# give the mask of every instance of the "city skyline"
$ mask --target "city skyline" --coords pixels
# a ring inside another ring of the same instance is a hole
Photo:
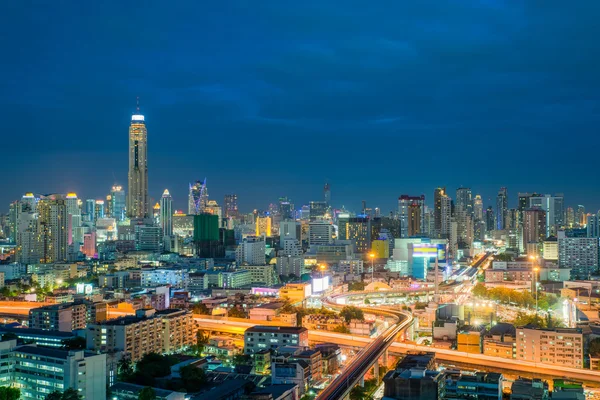
[[[258,4],[250,10],[235,1],[228,4],[194,5],[185,14],[169,9],[98,6],[94,13],[79,14],[65,6],[26,8],[16,5],[4,12],[2,30],[21,39],[4,43],[8,60],[0,69],[7,78],[0,96],[4,132],[5,162],[19,172],[18,177],[4,176],[8,189],[0,194],[3,205],[31,190],[42,193],[75,191],[93,199],[104,195],[115,182],[127,187],[127,127],[136,96],[140,96],[149,127],[150,195],[157,202],[165,188],[171,190],[176,208],[185,210],[187,183],[207,176],[212,198],[221,200],[226,193],[237,193],[243,209],[260,208],[284,194],[299,204],[320,198],[323,182],[332,182],[332,203],[359,210],[362,199],[384,210],[395,209],[396,198],[403,193],[425,194],[429,200],[435,187],[469,186],[491,205],[499,187],[508,186],[511,207],[518,191],[563,192],[569,205],[582,204],[595,211],[600,207],[594,164],[580,149],[597,146],[599,117],[595,110],[600,84],[595,76],[596,52],[591,41],[571,39],[581,35],[593,37],[599,28],[591,16],[596,3],[563,8],[489,2],[446,5],[426,2],[413,5],[381,4],[365,9],[307,2],[293,11],[283,4]],[[130,25],[132,12],[147,21],[143,27]],[[552,173],[529,174],[531,163]],[[257,189],[266,185],[276,186],[280,194]],[[40,25],[34,21],[51,16],[52,23]],[[539,153],[532,163],[529,148]],[[25,28],[37,24],[39,32]],[[328,19],[332,24],[313,23]]]

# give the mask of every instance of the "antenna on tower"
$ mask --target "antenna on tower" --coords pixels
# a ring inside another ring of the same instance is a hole
[[[136,98],[136,111],[139,113],[140,112],[139,97],[138,95]]]

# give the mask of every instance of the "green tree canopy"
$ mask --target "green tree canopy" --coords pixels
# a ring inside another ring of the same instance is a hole
[[[138,400],[156,400],[156,394],[154,388],[148,386],[144,388],[139,392],[138,396]]]
[[[180,372],[182,382],[186,391],[189,392],[197,392],[206,384],[207,380],[205,373],[202,369],[192,365],[181,367]]]
[[[246,313],[242,310],[241,310],[236,307],[233,307],[228,310],[228,317],[239,318],[247,318],[247,317]]]
[[[341,310],[340,314],[342,317],[347,323],[354,319],[361,320],[359,321],[364,321],[364,314],[363,310],[357,307],[353,306],[346,306]]]
[[[20,389],[6,386],[2,387],[0,387],[0,400],[18,400],[20,397]]]

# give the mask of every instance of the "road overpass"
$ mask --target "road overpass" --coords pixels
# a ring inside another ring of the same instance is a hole
[[[389,345],[389,352],[403,354],[416,351],[431,352],[436,353],[436,358],[444,361],[475,365],[484,370],[502,369],[516,373],[537,373],[545,375],[600,384],[600,371],[564,367],[512,359],[506,359],[479,354],[474,354],[395,341]],[[362,348],[372,343],[378,339],[317,330],[309,330],[309,341],[332,343],[347,347]],[[234,334],[242,334],[249,327],[261,324],[261,321],[245,322],[239,322],[209,319],[199,317],[195,319],[203,329]]]

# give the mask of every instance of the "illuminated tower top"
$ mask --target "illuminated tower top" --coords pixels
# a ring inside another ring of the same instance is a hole
[[[126,209],[128,218],[145,218],[149,216],[148,187],[147,143],[147,132],[145,124],[144,115],[140,114],[139,99],[138,97],[136,111],[132,116],[129,131],[129,160],[128,183],[127,204]]]

